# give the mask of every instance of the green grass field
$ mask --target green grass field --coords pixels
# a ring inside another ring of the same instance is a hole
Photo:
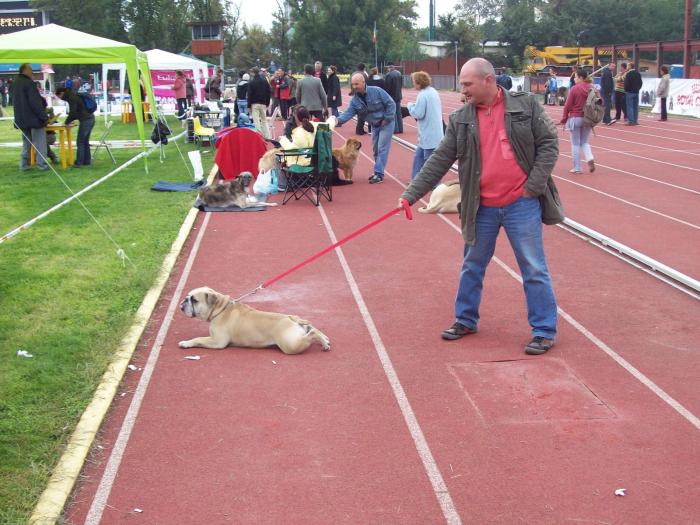
[[[165,161],[161,164],[157,150],[149,156],[150,174],[146,174],[141,160],[84,195],[83,202],[136,266],[124,265],[112,243],[76,201],[69,204],[0,246],[0,524],[21,524],[27,520],[84,408],[88,404],[117,344],[133,321],[133,316],[154,279],[195,197],[195,193],[159,193],[148,190],[156,180],[187,181],[191,178],[174,144],[167,145]],[[2,147],[0,151],[0,236],[70,195],[53,172],[19,171],[19,149]],[[75,192],[115,168],[104,150],[89,168],[57,170]],[[10,121],[0,121],[0,142],[16,142],[21,139]],[[136,125],[123,125],[117,121],[110,138],[136,139]],[[119,165],[141,152],[136,149],[113,149]],[[98,139],[104,120],[99,117],[91,139]],[[213,161],[213,154],[203,155],[206,172]],[[31,353],[33,358],[17,357],[18,348]],[[179,121],[170,120],[175,135],[181,130]],[[178,142],[185,155],[193,146]]]

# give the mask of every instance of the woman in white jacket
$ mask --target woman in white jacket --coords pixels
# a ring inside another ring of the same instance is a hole
[[[662,66],[661,68],[662,76],[659,83],[657,87],[657,91],[656,95],[660,100],[661,112],[661,116],[659,121],[667,121],[667,98],[669,94],[670,84],[669,70],[667,66]]]
[[[440,143],[444,135],[443,127],[441,103],[438,93],[431,85],[431,76],[422,70],[411,74],[414,86],[419,92],[416,102],[408,104],[409,114],[416,119],[418,126],[418,142],[413,163],[411,179],[414,179],[434,150]]]

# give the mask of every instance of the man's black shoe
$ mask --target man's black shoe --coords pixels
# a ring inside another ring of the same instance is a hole
[[[441,335],[443,339],[448,340],[454,340],[459,339],[467,335],[474,334],[478,330],[467,327],[456,321],[452,326],[447,329],[443,331]]]
[[[540,355],[546,353],[554,344],[554,340],[549,339],[539,336],[535,336],[528,344],[525,348],[525,353],[529,355]]]
[[[383,182],[383,178],[375,174],[374,176],[370,178],[369,183],[372,184],[382,183]]]

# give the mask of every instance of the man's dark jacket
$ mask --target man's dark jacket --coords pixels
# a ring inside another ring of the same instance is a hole
[[[14,121],[17,128],[22,129],[41,128],[47,126],[48,118],[42,100],[35,83],[32,79],[23,74],[19,74],[15,79],[13,85]]]
[[[613,76],[610,70],[606,67],[603,71],[601,79],[601,95],[609,95],[613,93],[615,85],[614,81]]]
[[[642,87],[642,79],[640,73],[635,69],[630,69],[627,73],[625,77],[624,84],[624,89],[626,93],[638,94]]]
[[[261,104],[268,106],[270,102],[271,94],[271,87],[267,80],[261,75],[257,75],[250,80],[248,84],[248,90],[247,94],[248,104],[250,107],[254,104]]]
[[[386,75],[384,79],[385,85],[385,89],[395,102],[401,101],[402,97],[402,85],[403,79],[401,74],[398,70],[394,69]]]

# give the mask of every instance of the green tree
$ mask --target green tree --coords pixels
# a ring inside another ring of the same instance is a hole
[[[238,43],[236,47],[236,53],[233,59],[232,65],[239,69],[246,70],[253,66],[266,67],[273,58],[272,48],[269,33],[257,24],[250,27],[243,25],[243,37]]]
[[[481,34],[477,26],[470,17],[459,17],[452,13],[438,16],[437,36],[439,40],[454,42],[458,42],[459,57],[470,57],[478,54]],[[450,48],[450,56],[454,56],[454,48]]]
[[[357,0],[352,2],[341,0],[289,0],[294,31],[292,49],[295,65],[320,60],[325,64],[333,63],[345,71],[351,71],[358,62],[375,63],[375,49],[372,37],[375,20],[377,25],[377,39],[378,59],[380,63],[386,60],[397,60],[405,42],[403,35],[412,32],[412,22],[416,17],[414,0]]]
[[[128,39],[123,19],[123,0],[30,0],[31,8],[47,10],[52,21],[60,25],[95,35],[127,43]]]

